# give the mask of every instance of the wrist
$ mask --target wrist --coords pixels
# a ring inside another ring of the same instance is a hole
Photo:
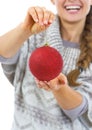
[[[32,35],[31,30],[31,28],[29,26],[28,28],[23,24],[25,23],[22,23],[19,25],[22,32],[24,36],[28,37],[27,38]]]
[[[53,91],[53,94],[56,99],[61,107],[64,109],[72,109],[80,105],[82,101],[82,95],[74,90],[70,87],[67,85],[66,85],[62,87],[57,91]]]
[[[68,90],[69,85],[68,87],[68,84],[64,84],[62,85],[56,86],[55,89],[52,90],[53,93],[60,93],[58,92],[62,93],[61,92],[63,93],[67,88]]]

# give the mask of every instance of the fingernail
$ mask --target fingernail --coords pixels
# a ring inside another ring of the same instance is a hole
[[[38,83],[41,85],[43,85],[43,82],[41,81]]]
[[[65,84],[65,81],[63,80],[60,82],[63,84]]]
[[[59,82],[61,85],[66,83],[65,82],[64,80],[63,80],[59,80]]]
[[[52,23],[54,21],[50,20],[49,19],[49,23]]]
[[[38,19],[35,19],[35,22],[38,22]]]
[[[48,23],[45,19],[44,24],[48,24]]]

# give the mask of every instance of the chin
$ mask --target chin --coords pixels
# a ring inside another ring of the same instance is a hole
[[[77,23],[84,20],[80,19],[81,18],[72,18],[74,17],[63,20],[66,21],[68,23]]]

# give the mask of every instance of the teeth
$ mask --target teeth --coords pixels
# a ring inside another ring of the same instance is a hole
[[[80,9],[80,6],[66,6],[65,8],[68,10],[75,9]]]

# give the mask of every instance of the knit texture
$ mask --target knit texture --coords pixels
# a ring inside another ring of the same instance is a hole
[[[2,66],[5,74],[10,81],[15,87],[15,105],[14,122],[12,128],[12,130],[78,130],[92,130],[92,64],[90,64],[90,67],[81,73],[77,81],[82,83],[82,85],[74,88],[72,88],[79,92],[83,95],[88,99],[88,111],[83,115],[72,122],[64,113],[62,109],[63,108],[60,108],[52,93],[46,91],[42,89],[37,88],[34,78],[29,69],[28,63],[30,55],[35,48],[42,46],[46,43],[46,39],[50,46],[51,46],[55,48],[59,51],[62,56],[64,61],[64,65],[62,73],[67,74],[71,71],[71,70],[76,68],[76,62],[79,56],[80,52],[79,48],[74,47],[70,46],[64,46],[60,33],[59,20],[57,16],[55,20],[50,26],[47,30],[36,35],[31,36],[24,44],[21,50],[19,58],[16,64],[11,65],[7,65],[3,64]]]

